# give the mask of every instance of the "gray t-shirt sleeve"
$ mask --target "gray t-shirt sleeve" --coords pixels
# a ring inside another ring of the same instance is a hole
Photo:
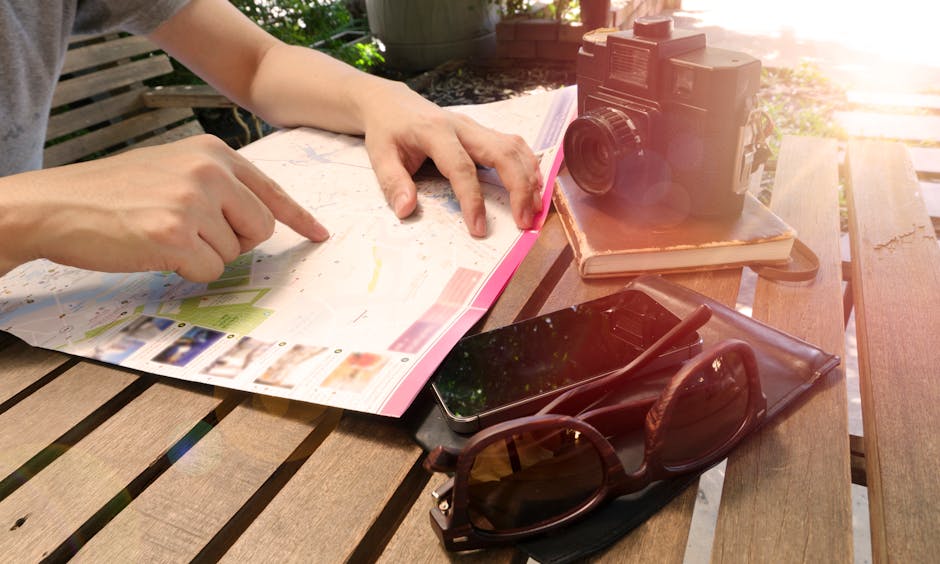
[[[0,121],[0,177],[42,167],[42,152],[52,97],[70,33],[91,34],[109,31],[125,31],[137,34],[148,34],[184,7],[190,0],[1,0],[0,5]]]
[[[189,0],[79,0],[72,33],[82,34],[118,30],[136,34],[148,34],[165,21],[177,13]]]

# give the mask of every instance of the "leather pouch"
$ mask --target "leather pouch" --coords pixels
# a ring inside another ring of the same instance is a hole
[[[712,308],[712,317],[699,331],[705,347],[729,338],[743,339],[752,346],[756,356],[762,389],[767,399],[766,424],[813,386],[820,378],[839,365],[840,358],[806,342],[751,318],[694,291],[655,275],[640,276],[629,283],[625,288],[643,291],[682,319],[703,302]],[[516,547],[537,561],[545,563],[565,563],[588,556],[609,546],[643,522],[698,479],[706,467],[689,474],[653,483],[643,490],[620,497],[600,507],[585,519],[543,537],[537,537],[518,543]],[[413,406],[406,419],[412,421],[415,440],[429,451],[439,445],[461,446],[468,437],[455,433],[448,427],[439,410],[426,396]],[[671,374],[646,378],[615,400],[655,394]],[[618,454],[622,459],[642,456],[642,441],[622,451],[618,445]]]

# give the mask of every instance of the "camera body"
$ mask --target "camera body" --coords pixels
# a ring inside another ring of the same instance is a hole
[[[636,19],[633,31],[597,30],[584,35],[577,63],[578,115],[565,132],[564,151],[569,173],[581,189],[595,195],[612,194],[639,206],[686,206],[689,214],[699,216],[737,216],[741,212],[752,169],[754,146],[751,124],[760,77],[760,60],[743,53],[705,46],[705,33],[673,29],[671,17],[654,16]]]

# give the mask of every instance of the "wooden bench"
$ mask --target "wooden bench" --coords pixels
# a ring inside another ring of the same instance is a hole
[[[191,109],[197,107],[236,108],[235,104],[205,85],[148,88],[143,81],[171,74],[173,70],[170,58],[145,37],[113,35],[74,36],[69,48],[62,73],[53,97],[53,109],[47,130],[44,160],[46,168],[88,159],[132,148],[164,143],[205,132]]]
[[[0,550],[12,560],[143,561],[156,560],[420,562],[467,561],[519,562],[520,556],[512,547],[457,556],[444,552],[428,525],[429,493],[443,478],[428,476],[421,467],[423,453],[399,422],[143,375],[37,349],[6,336],[0,344]],[[940,409],[940,346],[940,254],[905,147],[894,143],[852,141],[840,179],[848,185],[851,285],[857,328],[865,437],[849,441],[845,381],[837,370],[802,402],[734,451],[728,460],[711,553],[712,561],[787,562],[853,562],[851,477],[867,482],[874,561],[930,562],[940,553]],[[786,138],[779,160],[771,207],[793,225],[821,259],[820,275],[813,283],[756,282],[752,315],[834,353],[844,354],[843,270],[839,239],[839,148],[833,139]],[[626,280],[582,281],[559,223],[552,214],[537,243],[477,331],[616,291]],[[683,562],[697,493],[693,486],[598,558],[606,562]],[[742,270],[727,270],[669,277],[732,306],[738,300]]]

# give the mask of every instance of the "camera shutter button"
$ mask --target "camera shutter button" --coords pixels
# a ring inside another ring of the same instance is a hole
[[[635,36],[655,38],[669,38],[672,32],[673,22],[672,18],[668,16],[645,16],[636,19],[633,24],[633,31]]]

